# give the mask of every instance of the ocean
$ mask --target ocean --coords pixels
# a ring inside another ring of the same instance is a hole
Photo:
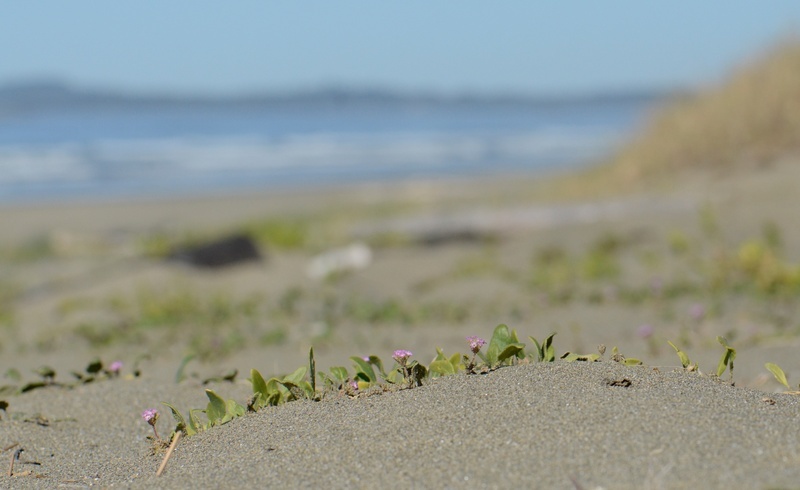
[[[266,192],[298,186],[459,176],[499,175],[505,173],[541,173],[589,164],[608,156],[638,126],[656,97],[623,97],[550,100],[543,99],[402,97],[333,93],[277,98],[198,100],[159,98],[146,99],[67,93],[60,97],[22,96],[0,92],[0,202],[9,203],[95,198],[148,197],[262,189]]]

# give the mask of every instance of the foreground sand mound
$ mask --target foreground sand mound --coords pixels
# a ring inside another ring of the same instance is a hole
[[[0,477],[3,486],[19,488],[50,488],[62,485],[93,485],[144,488],[304,487],[353,488],[770,488],[792,486],[799,480],[800,397],[737,388],[718,378],[669,368],[627,367],[608,361],[595,363],[543,363],[504,368],[485,375],[457,375],[439,379],[420,388],[359,398],[331,395],[321,402],[295,402],[251,414],[181,441],[162,477],[153,476],[162,457],[150,455],[146,436],[150,429],[138,416],[142,408],[157,396],[179,404],[199,405],[200,387],[119,380],[67,390],[49,389],[13,398],[11,411],[42,410],[53,423],[48,427],[9,418],[0,423],[3,447],[16,441],[27,450],[22,455],[41,466],[17,466],[41,476]],[[227,385],[228,394],[242,396],[247,387]],[[162,431],[172,423],[164,413]]]

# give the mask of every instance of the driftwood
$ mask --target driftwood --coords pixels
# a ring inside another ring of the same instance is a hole
[[[169,260],[181,262],[200,268],[219,268],[238,264],[249,261],[261,261],[262,257],[254,241],[246,235],[234,235],[195,246],[179,248],[171,252],[168,257]]]

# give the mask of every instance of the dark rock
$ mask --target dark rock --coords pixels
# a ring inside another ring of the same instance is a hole
[[[169,254],[168,260],[181,262],[202,268],[220,268],[234,265],[249,261],[261,261],[262,257],[254,241],[248,235],[234,235],[202,244],[176,249]]]

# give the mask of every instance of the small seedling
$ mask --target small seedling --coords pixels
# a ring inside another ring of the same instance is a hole
[[[555,362],[555,350],[552,344],[553,338],[557,333],[553,333],[545,339],[541,344],[533,337],[529,336],[529,339],[533,342],[536,347],[537,354],[538,358],[538,362]]]
[[[734,365],[734,360],[736,356],[736,350],[729,346],[726,339],[720,336],[717,336],[717,340],[725,349],[719,361],[716,374],[720,378],[728,368],[730,375],[730,379],[732,380]]]
[[[681,350],[674,344],[670,341],[667,341],[670,346],[675,350],[681,362],[683,368],[687,371],[697,371],[697,364],[692,364],[687,354]]]
[[[766,369],[770,371],[774,376],[777,381],[787,388],[787,392],[785,393],[789,394],[800,395],[800,385],[798,385],[798,391],[792,391],[791,386],[789,385],[787,376],[783,370],[777,365],[773,363],[766,363],[765,365]]]
[[[628,358],[621,354],[615,345],[612,350],[611,360],[628,366],[641,365],[643,364],[641,360],[634,358]]]
[[[456,353],[449,357],[445,355],[441,348],[436,348],[437,354],[436,358],[429,364],[429,369],[431,377],[438,377],[452,375],[466,369],[468,373],[472,374],[469,370],[467,365],[462,360],[462,356],[460,353]],[[464,361],[468,360],[467,356],[463,356]]]
[[[225,400],[210,389],[206,389],[206,394],[209,400],[206,410],[206,415],[208,419],[208,428],[218,425],[223,425],[235,418],[245,414],[245,408],[232,399]]]
[[[311,391],[313,395],[312,399],[316,401],[318,400],[316,393],[316,366],[314,354],[313,347],[311,347],[309,353],[309,371],[310,375],[309,378],[309,382],[311,386]]]

